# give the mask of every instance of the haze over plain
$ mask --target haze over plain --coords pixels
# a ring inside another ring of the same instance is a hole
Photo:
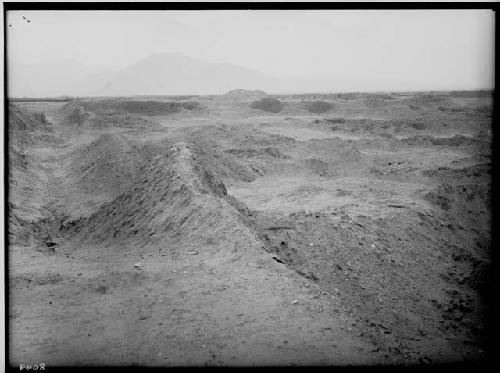
[[[168,94],[220,94],[235,88],[261,88],[273,93],[407,90],[472,89],[493,88],[494,44],[494,13],[488,10],[360,11],[180,11],[66,12],[60,11],[8,12],[8,34],[9,96]],[[31,20],[30,24],[24,21],[23,16]]]

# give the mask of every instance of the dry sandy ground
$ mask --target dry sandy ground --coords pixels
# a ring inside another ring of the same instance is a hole
[[[278,97],[285,105],[277,114],[254,109],[241,91],[242,97],[224,96],[161,98],[123,100],[17,103],[10,107],[9,170],[9,331],[11,364],[43,362],[47,365],[145,365],[149,366],[220,365],[335,365],[420,364],[484,360],[485,352],[485,292],[488,288],[490,235],[491,95],[477,94],[306,95]],[[321,114],[309,113],[303,101],[326,100],[333,108]],[[147,101],[169,102],[166,107]]]

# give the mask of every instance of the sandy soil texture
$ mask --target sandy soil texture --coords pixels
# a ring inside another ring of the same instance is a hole
[[[492,95],[444,93],[347,94],[275,96],[269,101],[263,91],[236,90],[221,96],[158,97],[72,100],[67,102],[19,102],[9,104],[9,332],[11,364],[44,362],[46,366],[81,365],[211,366],[425,364],[451,362],[481,362],[486,355],[485,324],[490,267]]]

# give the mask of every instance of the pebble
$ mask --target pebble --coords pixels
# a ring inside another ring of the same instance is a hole
[[[297,304],[298,302],[298,300],[294,300],[293,299],[292,304]]]
[[[134,268],[139,269],[141,268],[141,263],[136,263],[132,266],[134,266]]]
[[[309,246],[314,246],[314,244],[313,243],[309,243]]]

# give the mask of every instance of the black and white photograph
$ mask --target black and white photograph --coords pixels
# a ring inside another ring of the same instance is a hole
[[[495,4],[463,7],[357,6],[353,4],[317,3],[313,6],[273,3],[175,5],[129,3],[73,6],[69,3],[36,4],[4,3],[5,122],[4,127],[6,365],[16,371],[48,370],[59,367],[150,367],[413,366],[486,362],[490,350],[489,327],[492,286],[492,158],[495,69]]]

